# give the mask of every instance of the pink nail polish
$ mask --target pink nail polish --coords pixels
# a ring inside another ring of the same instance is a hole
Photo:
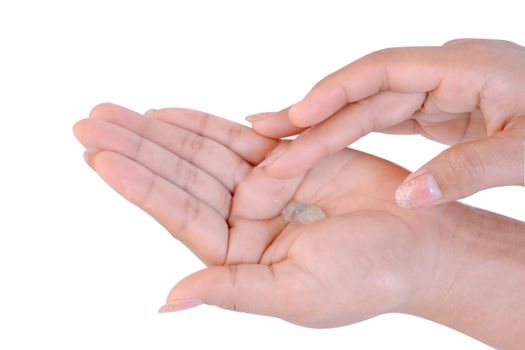
[[[276,113],[273,112],[264,112],[266,113],[261,113],[250,115],[244,118],[247,120],[247,121],[251,123],[261,121],[267,119],[271,117]]]
[[[85,161],[90,167],[94,169],[93,166],[93,159],[96,153],[100,151],[99,150],[92,148],[87,148],[84,153],[83,156]]]
[[[158,311],[160,313],[166,313],[179,311],[187,309],[196,307],[202,304],[201,300],[197,298],[185,298],[187,299],[182,299],[174,300],[168,303],[161,307]]]
[[[432,203],[438,200],[442,197],[442,193],[434,178],[431,173],[426,173],[415,178],[403,184],[396,190],[395,199],[399,206],[406,209],[410,209],[424,206]]]
[[[272,154],[265,159],[260,163],[256,166],[259,167],[264,167],[269,165],[275,162],[284,152],[284,150],[280,150]]]

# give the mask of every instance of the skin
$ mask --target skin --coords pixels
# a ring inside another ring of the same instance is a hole
[[[437,204],[462,198],[486,188],[508,185],[524,185],[525,93],[525,48],[507,41],[462,39],[451,41],[440,47],[417,47],[384,49],[367,55],[322,79],[302,100],[291,107],[276,113],[262,113],[259,118],[248,117],[256,131],[262,135],[278,138],[291,135],[301,134],[281,157],[267,167],[268,174],[276,178],[292,177],[312,167],[327,155],[338,151],[370,132],[377,131],[398,134],[419,134],[427,138],[452,146],[405,179],[405,183],[423,173],[432,173],[442,193],[442,197],[430,204]]]
[[[104,104],[93,108],[89,118],[78,122],[74,128],[75,135],[88,150],[85,155],[88,164],[116,191],[151,215],[204,262],[208,267],[181,280],[170,292],[167,301],[175,310],[195,305],[194,300],[228,309],[278,317],[296,324],[317,328],[343,326],[388,312],[410,313],[445,324],[495,346],[514,350],[525,341],[522,326],[525,322],[525,239],[523,223],[454,202],[410,211],[403,210],[395,204],[392,191],[409,172],[383,159],[349,149],[343,150],[326,157],[307,172],[293,178],[281,180],[270,177],[258,164],[270,154],[289,148],[289,142],[266,138],[245,127],[205,113],[182,109],[165,109],[146,112],[145,116],[115,105]],[[320,206],[328,218],[307,225],[288,224],[279,214],[290,200]]]

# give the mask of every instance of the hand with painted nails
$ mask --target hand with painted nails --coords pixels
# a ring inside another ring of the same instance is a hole
[[[274,178],[292,177],[312,167],[327,155],[338,151],[372,131],[400,134],[417,134],[452,146],[407,177],[397,191],[398,204],[405,208],[414,208],[463,198],[483,189],[499,186],[524,184],[525,94],[525,48],[510,42],[491,40],[465,40],[452,41],[440,47],[393,48],[375,52],[360,59],[321,80],[300,102],[280,112],[258,114],[247,118],[259,134],[275,138],[300,134],[287,151],[265,169]]]
[[[455,202],[408,212],[396,205],[392,193],[407,171],[385,160],[348,148],[326,157],[306,172],[287,179],[275,179],[267,174],[261,162],[286,151],[291,143],[263,137],[246,127],[200,112],[182,109],[166,109],[150,111],[142,115],[115,105],[103,104],[93,109],[89,118],[78,122],[74,128],[75,135],[86,148],[85,158],[90,166],[116,191],[151,215],[204,262],[208,266],[180,281],[172,290],[160,312],[176,311],[203,304],[215,305],[227,309],[273,316],[308,327],[332,327],[349,324],[388,312],[401,312],[419,315],[448,325],[487,342],[506,346],[525,341],[519,327],[525,320],[525,310],[519,300],[522,296],[525,276],[519,265],[524,263],[524,256],[506,251],[525,246],[525,237],[515,236],[523,224],[501,216],[473,209]],[[506,257],[487,266],[480,263],[486,256],[501,255]],[[497,235],[499,244],[488,244]],[[514,314],[509,324],[508,313]],[[486,315],[496,315],[488,321]]]

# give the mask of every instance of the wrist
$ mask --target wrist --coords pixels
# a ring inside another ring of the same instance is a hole
[[[424,258],[418,271],[412,300],[406,304],[403,312],[413,314],[449,326],[492,345],[511,349],[521,342],[525,342],[523,328],[525,321],[525,224],[516,220],[456,203],[450,203],[433,212],[433,230],[427,228],[421,247]]]

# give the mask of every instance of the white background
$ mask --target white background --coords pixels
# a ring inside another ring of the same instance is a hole
[[[170,315],[156,314],[171,287],[180,279],[203,265],[150,218],[114,193],[83,163],[82,150],[70,131],[74,121],[86,117],[92,105],[109,100],[142,112],[150,108],[175,106],[199,109],[241,122],[246,114],[283,108],[301,98],[318,79],[368,52],[389,46],[438,45],[458,37],[505,38],[525,45],[523,14],[517,7],[518,1],[476,2],[339,1],[258,1],[10,1],[0,1],[0,189],[0,349],[186,349],[211,347],[221,349],[286,349],[484,349],[488,347],[450,329],[405,315],[387,315],[351,326],[327,330],[303,329],[276,319],[230,312],[207,306]],[[418,137],[370,135],[356,143],[354,147],[394,161],[414,170],[444,147]],[[517,187],[488,190],[467,199],[467,203],[525,220],[523,190]]]

